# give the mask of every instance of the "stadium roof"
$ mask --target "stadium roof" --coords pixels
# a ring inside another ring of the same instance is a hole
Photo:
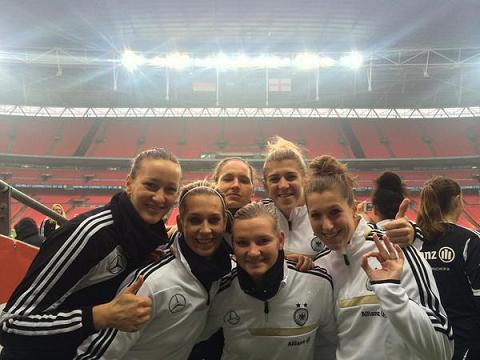
[[[122,49],[125,45],[143,50],[154,50],[214,51],[218,50],[289,51],[317,50],[322,51],[337,51],[403,48],[460,48],[480,46],[480,32],[479,27],[480,2],[476,0],[297,0],[177,0],[173,1],[143,0],[104,0],[58,1],[19,0],[4,2],[2,6],[0,28],[1,46],[9,48],[52,47],[103,49]]]
[[[322,74],[306,88],[296,84],[306,84],[314,75],[299,74],[295,71],[271,73],[271,77],[292,79],[289,96],[273,97],[269,102],[289,106],[411,107],[477,105],[480,97],[480,27],[479,22],[480,2],[476,0],[221,0],[214,1],[198,0],[155,1],[151,0],[124,0],[30,1],[19,0],[3,2],[0,17],[0,83],[5,90],[0,90],[0,104],[121,106],[214,105],[218,98],[194,94],[182,90],[186,81],[190,90],[194,81],[202,85],[196,89],[210,90],[208,72],[168,78],[162,74],[145,73],[145,83],[135,80],[136,91],[125,75],[113,73],[112,68],[92,71],[92,65],[67,62],[66,55],[105,58],[105,53],[116,57],[127,47],[152,56],[176,51],[199,55],[243,52],[250,54],[315,52],[320,53],[348,52],[356,49],[366,54],[380,53],[383,57],[367,62],[355,77],[350,72]],[[246,89],[223,91],[239,82],[238,77],[225,76],[215,88],[222,88],[221,102],[227,105],[260,105],[265,102],[261,96],[265,91],[248,90],[255,99],[241,98]],[[164,94],[166,81],[177,94]],[[251,81],[256,82],[266,76],[258,71]],[[14,53],[19,60],[13,65],[8,53]],[[44,53],[50,55],[48,64],[42,61]],[[149,83],[157,84],[157,93]],[[114,87],[111,78],[116,77]]]

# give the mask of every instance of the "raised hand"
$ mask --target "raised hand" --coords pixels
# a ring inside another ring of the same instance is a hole
[[[94,326],[98,330],[105,328],[115,328],[120,330],[129,332],[136,331],[146,322],[150,319],[152,302],[149,297],[136,295],[144,282],[144,278],[140,275],[133,284],[126,288],[111,301],[105,304],[94,306],[93,311]]]
[[[372,251],[362,256],[362,267],[371,281],[394,280],[400,280],[403,272],[404,255],[398,244],[392,244],[387,235],[383,237],[383,243],[375,233],[373,236],[378,252]],[[368,259],[372,257],[376,258],[382,267],[376,270],[370,266]]]
[[[364,201],[356,203],[356,214],[361,216],[364,220],[368,222],[372,222],[372,220],[368,213],[365,209],[368,202],[365,199]]]
[[[308,256],[299,254],[293,254],[293,253],[285,256],[287,260],[293,261],[296,262],[296,269],[302,272],[305,272],[312,269],[314,265],[313,262],[312,258]]]
[[[406,216],[406,212],[410,203],[409,199],[405,198],[402,202],[396,215],[395,219],[384,225],[383,228],[391,242],[395,243],[402,247],[412,244],[414,240],[414,236],[415,232],[413,227],[408,220]]]

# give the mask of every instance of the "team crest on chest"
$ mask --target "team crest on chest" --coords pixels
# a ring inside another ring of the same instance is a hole
[[[309,317],[309,313],[307,307],[307,303],[303,304],[297,303],[296,305],[297,307],[293,315],[294,320],[297,325],[302,326],[307,322]]]
[[[320,239],[316,236],[311,240],[311,247],[313,250],[318,252],[322,250],[323,248],[323,244]]]
[[[229,324],[232,325],[236,325],[240,322],[240,318],[238,314],[233,310],[229,311],[224,315],[224,322]]]

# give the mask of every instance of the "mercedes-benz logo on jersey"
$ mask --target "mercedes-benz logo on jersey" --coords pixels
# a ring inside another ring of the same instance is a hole
[[[311,248],[315,251],[321,251],[323,248],[323,244],[320,239],[316,236],[311,240]]]
[[[453,249],[449,247],[443,247],[438,250],[438,255],[439,259],[445,263],[449,263],[453,261],[455,258],[455,253]]]
[[[177,294],[173,295],[169,302],[169,311],[172,313],[176,313],[182,311],[186,306],[186,298],[181,294]]]
[[[304,326],[307,321],[309,316],[308,308],[307,310],[307,304],[303,304],[303,308],[301,304],[297,304],[297,308],[293,314],[293,318],[296,324],[300,326]]]
[[[232,310],[228,312],[227,312],[224,317],[224,322],[225,322],[231,325],[236,325],[240,322],[240,318],[238,314],[234,311]]]
[[[122,254],[117,254],[108,264],[108,271],[112,274],[117,274],[121,272],[125,269],[125,259]]]

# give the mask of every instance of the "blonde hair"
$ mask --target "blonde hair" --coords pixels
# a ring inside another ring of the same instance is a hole
[[[228,162],[233,161],[240,161],[242,162],[248,167],[249,171],[249,175],[251,184],[253,185],[255,181],[256,176],[256,172],[252,165],[246,160],[242,158],[238,157],[228,157],[218,162],[214,169],[212,173],[212,177],[216,185],[218,183],[220,179],[220,175],[223,168]]]
[[[267,147],[266,145],[267,152],[263,168],[263,173],[265,182],[266,182],[267,172],[266,174],[268,163],[275,161],[279,161],[292,160],[296,162],[302,176],[305,176],[307,171],[307,166],[303,156],[301,148],[296,144],[279,136],[276,136],[267,142]]]
[[[279,234],[281,230],[275,208],[271,205],[260,202],[250,203],[244,206],[237,211],[234,216],[234,222],[241,220],[247,220],[264,216],[271,219],[273,223],[275,229]]]

